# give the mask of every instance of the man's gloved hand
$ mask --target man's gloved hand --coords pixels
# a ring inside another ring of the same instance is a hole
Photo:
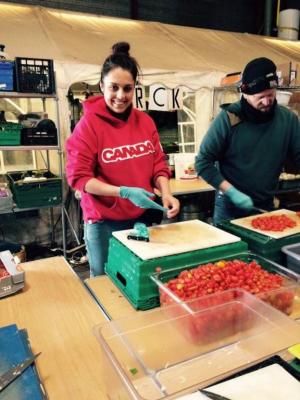
[[[158,204],[152,200],[151,199],[154,195],[154,194],[143,189],[135,187],[131,187],[121,186],[120,189],[120,197],[126,199],[130,200],[132,203],[141,208],[148,209],[150,208],[160,210],[164,212],[168,211],[167,209]]]
[[[252,199],[247,195],[235,188],[236,187],[231,186],[225,193],[225,195],[227,195],[234,205],[238,207],[246,210],[250,210],[252,209],[254,205]]]

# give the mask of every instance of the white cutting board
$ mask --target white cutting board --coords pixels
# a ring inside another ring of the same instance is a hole
[[[230,221],[231,223],[267,236],[277,239],[293,235],[300,233],[300,219],[297,215],[295,211],[288,210],[284,209],[280,209],[275,211],[274,211],[247,217],[236,219]],[[251,224],[251,221],[259,216],[264,216],[279,215],[284,214],[295,221],[298,224],[292,228],[287,228],[281,232],[270,231],[266,231],[254,228]]]
[[[240,241],[241,239],[238,237],[199,220],[193,220],[175,223],[159,225],[148,228],[150,240],[149,242],[130,240],[127,239],[127,235],[132,230],[126,230],[113,232],[113,236],[117,239],[139,257],[144,260],[172,255],[182,253],[223,245]]]
[[[294,377],[286,371],[283,367],[278,364],[272,364],[272,365],[265,367],[222,383],[211,386],[207,389],[212,392],[227,397],[232,400],[300,400],[300,382]],[[208,398],[201,393],[197,392],[192,394],[181,397],[177,400],[203,400]]]

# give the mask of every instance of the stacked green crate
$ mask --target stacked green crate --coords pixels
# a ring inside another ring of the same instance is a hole
[[[114,236],[110,239],[108,260],[105,267],[105,271],[116,285],[128,299],[136,309],[145,310],[159,306],[159,293],[157,287],[150,277],[154,273],[159,266],[162,270],[172,268],[179,268],[179,270],[183,270],[193,265],[209,262],[213,258],[222,258],[230,255],[234,255],[247,250],[247,244],[241,241],[229,244],[168,256],[145,260],[143,260],[136,255],[118,240]]]
[[[14,172],[7,174],[7,180],[8,178],[10,188],[13,194],[14,201],[18,208],[29,208],[59,205],[62,201],[62,179],[56,176],[49,171],[24,171],[22,172]]]
[[[233,224],[226,220],[222,220],[217,227],[226,231],[239,237],[248,244],[249,250],[282,265],[286,265],[286,256],[281,250],[283,246],[300,242],[300,234],[289,236],[282,238],[276,239],[263,234],[260,234],[251,230]]]
[[[0,125],[0,146],[15,146],[20,145],[21,141],[21,133],[22,125],[17,123],[7,122],[1,122]]]

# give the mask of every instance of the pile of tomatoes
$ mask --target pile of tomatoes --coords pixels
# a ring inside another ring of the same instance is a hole
[[[188,300],[197,298],[216,293],[220,293],[228,289],[235,288],[241,288],[253,294],[258,295],[264,300],[287,314],[291,313],[294,295],[293,291],[283,290],[271,294],[270,291],[281,288],[284,283],[284,278],[277,274],[270,273],[262,268],[255,260],[248,262],[238,259],[227,261],[223,260],[213,263],[198,266],[192,269],[182,271],[176,278],[172,279],[164,285],[182,300]],[[169,295],[162,290],[160,294],[161,304],[167,304],[172,302]]]
[[[254,294],[281,287],[283,283],[283,278],[279,275],[270,273],[265,270],[254,260],[248,263],[244,261],[236,259],[237,260],[224,261],[222,260],[215,263],[210,263],[188,270],[182,271],[177,278],[171,280],[165,285],[181,299],[185,300],[223,291],[232,288],[242,288]]]
[[[296,226],[297,224],[296,222],[284,214],[279,215],[261,216],[254,218],[251,222],[252,227],[265,231],[274,231],[279,232],[283,231],[288,228],[292,228]]]
[[[176,307],[168,307],[167,311],[174,319],[176,326],[188,340],[194,343],[206,343],[212,341],[219,340],[231,335],[238,334],[243,330],[248,329],[255,322],[250,309],[235,299],[238,292],[226,290],[228,289],[241,288],[259,297],[276,308],[287,314],[291,313],[293,307],[294,293],[293,289],[289,288],[280,289],[284,284],[284,278],[280,275],[267,272],[254,260],[248,262],[238,259],[227,261],[223,260],[198,266],[192,269],[183,271],[175,278],[164,284],[178,298],[185,301],[194,299],[191,303],[187,303],[191,313],[177,303]],[[160,288],[160,300],[162,306],[174,303],[172,296]]]

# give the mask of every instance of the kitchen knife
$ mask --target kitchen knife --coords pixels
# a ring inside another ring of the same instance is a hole
[[[255,207],[253,207],[252,210],[254,211],[258,211],[260,213],[266,213],[270,212],[270,211]]]
[[[203,394],[209,398],[213,400],[232,400],[227,397],[214,393],[205,389],[200,389],[199,391]]]
[[[37,354],[32,356],[32,357],[27,358],[15,366],[11,368],[3,374],[0,377],[0,392],[19,376],[30,366],[41,353],[37,353]]]

